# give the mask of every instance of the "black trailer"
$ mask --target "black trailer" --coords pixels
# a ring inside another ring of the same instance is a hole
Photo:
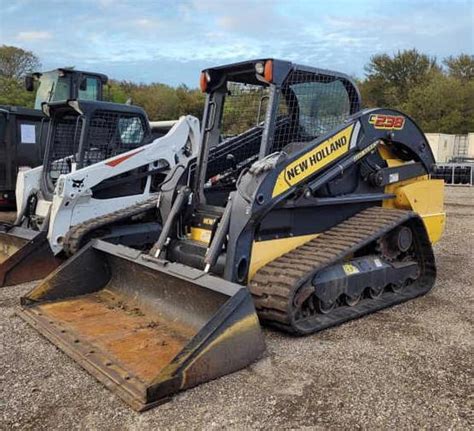
[[[42,157],[44,150],[44,141],[42,138],[46,132],[46,127],[42,127],[42,123],[45,118],[44,114],[40,111],[33,109],[0,105],[0,208],[6,208],[13,207],[15,199],[15,191],[16,179],[18,171],[31,168],[37,166],[42,163]]]

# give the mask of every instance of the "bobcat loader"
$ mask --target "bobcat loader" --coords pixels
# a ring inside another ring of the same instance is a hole
[[[19,173],[16,189],[17,207],[17,217],[13,226],[4,227],[0,234],[0,286],[6,286],[43,278],[92,236],[99,236],[139,247],[148,243],[153,244],[160,230],[156,217],[143,218],[143,210],[154,211],[159,186],[168,172],[183,158],[197,151],[199,135],[199,120],[190,116],[181,117],[177,122],[149,123],[146,115],[142,109],[134,106],[94,101],[70,100],[66,102],[56,102],[44,105],[45,113],[50,118],[43,166]],[[141,214],[140,223],[133,222],[137,212]]]
[[[444,228],[443,181],[430,179],[434,158],[423,133],[408,115],[389,109],[361,109],[359,92],[350,78],[342,74],[271,59],[250,61],[207,69],[201,74],[201,88],[207,95],[199,154],[184,161],[181,168],[170,173],[161,189],[159,208],[164,223],[158,240],[148,253],[96,240],[86,246],[21,300],[21,316],[138,411],[154,406],[176,392],[236,370],[258,359],[265,349],[259,321],[295,335],[310,334],[428,293],[435,283],[436,269],[431,245],[440,239]]]

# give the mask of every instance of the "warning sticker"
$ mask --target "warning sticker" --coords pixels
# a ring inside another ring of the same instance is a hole
[[[355,266],[351,264],[347,263],[348,264],[343,264],[343,269],[346,274],[346,275],[350,275],[355,274],[360,272],[358,268]]]
[[[382,267],[383,265],[381,261],[379,260],[381,259],[375,258],[374,261],[375,266],[378,267]]]

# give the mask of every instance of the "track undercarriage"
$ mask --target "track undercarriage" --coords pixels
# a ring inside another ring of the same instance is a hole
[[[433,252],[421,219],[413,212],[372,207],[354,216],[303,245],[273,261],[260,269],[250,283],[249,288],[253,296],[259,318],[264,322],[294,334],[305,334],[312,333],[408,300],[426,293],[433,287],[436,273]]]

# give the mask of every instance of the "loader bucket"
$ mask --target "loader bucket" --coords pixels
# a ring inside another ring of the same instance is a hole
[[[14,227],[5,232],[0,232],[0,287],[13,285],[29,281],[41,279],[58,267],[62,261],[60,258],[55,257],[51,250],[47,239],[46,232],[40,232],[19,227]]]
[[[156,260],[135,250],[97,240],[85,247],[61,266],[22,299],[18,314],[136,410],[143,411],[167,400],[174,393],[243,368],[258,358],[264,350],[264,341],[250,294],[246,288],[180,264]]]

